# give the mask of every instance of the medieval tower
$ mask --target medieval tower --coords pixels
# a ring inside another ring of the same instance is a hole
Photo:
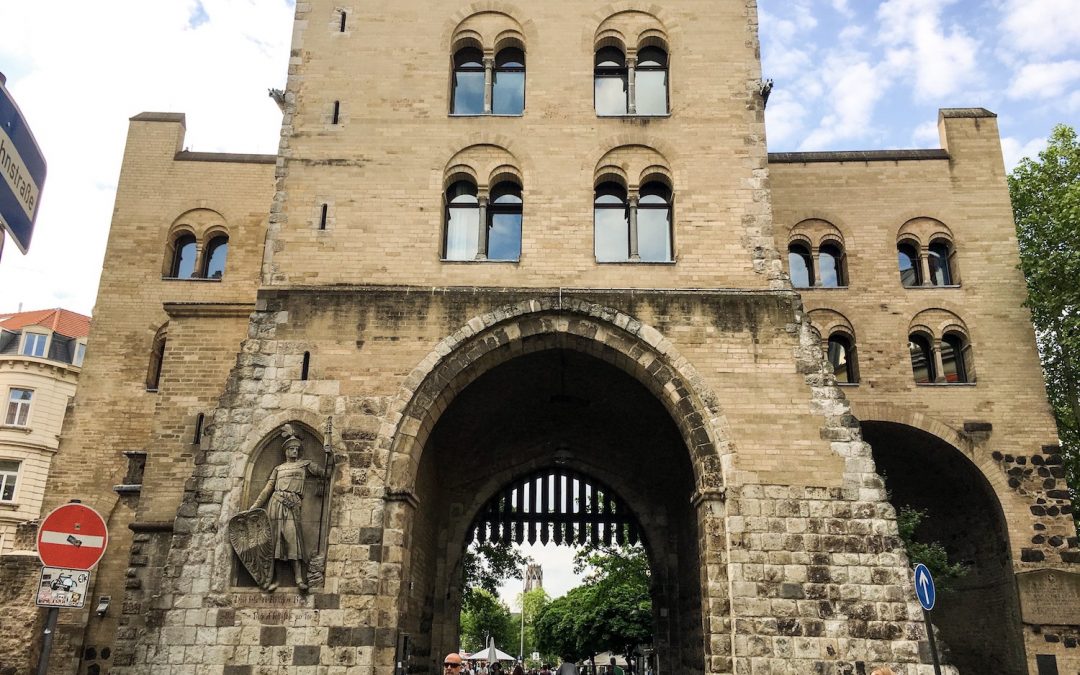
[[[940,111],[940,149],[768,154],[755,0],[586,1],[418,0],[363,4],[311,0],[297,3],[279,152],[275,157],[184,151],[184,115],[148,112],[132,118],[90,342],[79,389],[49,481],[46,508],[77,497],[107,516],[114,538],[95,575],[94,597],[111,597],[109,611],[64,614],[50,668],[54,673],[433,673],[457,641],[463,551],[471,540],[641,540],[651,561],[655,655],[663,674],[856,673],[884,664],[905,675],[933,672],[927,637],[895,515],[900,505],[928,511],[920,535],[940,542],[968,571],[933,613],[945,661],[962,673],[1073,673],[1080,667],[1080,553],[1028,314],[995,116],[979,107]],[[4,560],[5,589],[34,575],[31,563]],[[566,509],[571,484],[589,513]]]

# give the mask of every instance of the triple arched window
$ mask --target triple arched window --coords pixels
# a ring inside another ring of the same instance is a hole
[[[668,92],[668,53],[658,46],[646,47],[630,58],[617,46],[605,46],[596,50],[594,65],[594,96],[596,112],[598,116],[623,116],[627,115],[656,116],[666,115],[669,111]]]
[[[520,258],[523,205],[521,186],[509,180],[504,180],[493,187],[489,192],[482,194],[474,181],[462,178],[452,183],[445,193],[445,230],[444,259],[452,261],[488,260],[501,261],[515,261]]]
[[[672,194],[670,188],[660,181],[652,181],[645,184],[634,194],[628,194],[626,187],[617,182],[609,180],[596,185],[594,196],[594,237],[595,257],[598,262],[670,262],[672,258]]]
[[[451,101],[451,115],[520,115],[524,113],[525,97],[525,52],[519,47],[506,47],[497,52],[493,58],[487,57],[479,47],[467,46],[454,53]]]
[[[204,245],[200,246],[200,242],[191,231],[182,230],[173,235],[169,248],[164,276],[169,279],[223,279],[228,255],[229,236],[223,232],[219,231],[206,235]]]

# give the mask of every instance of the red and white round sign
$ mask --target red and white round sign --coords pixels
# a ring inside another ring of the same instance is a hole
[[[93,509],[78,503],[69,503],[55,509],[43,520],[39,528],[37,543],[39,556],[44,566],[80,570],[88,570],[95,566],[104,554],[108,541],[108,532],[104,519]]]

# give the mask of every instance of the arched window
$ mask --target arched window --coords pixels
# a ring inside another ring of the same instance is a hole
[[[814,281],[812,257],[807,247],[803,243],[794,242],[789,245],[788,253],[789,269],[793,286],[797,288],[808,288],[814,285]]]
[[[159,329],[153,341],[146,381],[146,390],[152,392],[158,391],[163,365],[164,356],[167,339],[166,326]]]
[[[647,262],[667,262],[672,260],[671,231],[671,190],[661,182],[649,182],[640,189],[637,214],[637,222],[638,254],[641,260]]]
[[[649,47],[639,51],[635,73],[634,112],[639,115],[665,115],[669,112],[668,105],[668,55],[663,49],[656,47]]]
[[[951,247],[945,240],[936,240],[930,244],[927,252],[929,272],[932,284],[936,286],[948,286],[954,284],[950,261]]]
[[[857,365],[855,359],[854,346],[850,337],[842,333],[834,333],[829,337],[827,355],[837,382],[842,383],[858,383]]]
[[[624,53],[616,47],[604,47],[596,52],[594,75],[594,96],[597,115],[606,116],[626,115],[628,110],[628,72]]]
[[[525,92],[525,54],[520,48],[504,48],[495,56],[495,68],[493,78],[493,88],[492,99],[493,113],[497,115],[520,115],[524,112]]]
[[[510,182],[501,182],[491,192],[491,200],[487,220],[487,259],[510,261],[520,259],[523,200],[520,186]]]
[[[485,84],[485,71],[482,52],[478,48],[469,47],[459,50],[454,56],[454,67],[452,89],[452,104],[451,113],[458,115],[478,115],[484,113]]]
[[[446,210],[445,218],[446,224],[446,235],[444,257],[448,260],[475,260],[478,250],[478,238],[480,218],[479,203],[476,185],[469,180],[459,180],[450,186],[445,194]]]
[[[221,279],[224,273],[228,250],[228,237],[224,235],[218,235],[211,239],[204,252],[203,278],[210,279]]]
[[[595,256],[598,262],[613,262],[629,260],[629,213],[626,188],[614,182],[605,182],[596,187],[594,205]]]
[[[917,250],[915,246],[908,242],[904,242],[897,245],[898,259],[898,263],[902,285],[906,287],[920,286],[922,282],[922,279]]]
[[[177,237],[174,242],[172,261],[170,267],[169,277],[179,279],[189,279],[194,277],[196,257],[196,239],[194,235],[185,233]]]
[[[970,346],[965,336],[959,332],[949,331],[943,337],[941,343],[941,355],[943,372],[946,383],[967,383],[973,381],[973,370],[971,362],[971,351]]]
[[[845,287],[847,284],[844,255],[842,249],[834,243],[820,245],[819,252],[819,271],[821,286],[826,287]]]
[[[932,383],[936,381],[936,375],[933,354],[929,339],[924,335],[916,333],[909,336],[909,349],[914,379],[916,383]]]

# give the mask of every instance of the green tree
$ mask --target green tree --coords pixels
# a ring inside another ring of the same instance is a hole
[[[643,547],[611,547],[590,547],[579,551],[575,558],[575,572],[590,570],[584,584],[573,589],[564,596],[554,600],[541,611],[533,624],[540,651],[576,659],[589,658],[603,651],[627,653],[639,644],[652,640],[652,608],[649,590],[649,563]]]
[[[524,613],[525,636],[524,654],[527,656],[535,651],[541,651],[537,643],[535,629],[536,618],[551,601],[550,597],[543,588],[536,588],[518,596],[518,603]],[[552,654],[543,654],[549,658],[558,655]]]
[[[1028,300],[1036,333],[1049,398],[1057,423],[1064,461],[1064,467],[1048,466],[1059,479],[1065,473],[1075,503],[1080,482],[1080,147],[1075,130],[1059,124],[1053,130],[1047,147],[1036,160],[1024,158],[1008,177],[1021,257],[1021,268],[1027,280]]]
[[[472,593],[480,588],[497,597],[500,585],[505,581],[512,578],[519,579],[523,577],[522,570],[528,561],[516,548],[512,542],[478,544],[466,549],[463,560],[464,584],[463,605],[467,607]]]
[[[928,569],[940,590],[950,590],[953,581],[965,575],[969,569],[961,563],[951,563],[944,547],[938,541],[926,542],[917,541],[915,533],[919,525],[927,515],[927,511],[913,508],[909,506],[900,506],[897,511],[897,519],[899,534],[904,543],[911,563],[923,563]]]
[[[476,652],[486,646],[488,637],[494,637],[497,646],[506,652],[508,646],[517,644],[518,626],[512,617],[509,609],[495,594],[479,587],[472,592],[462,612],[460,626],[462,648],[470,652]]]

